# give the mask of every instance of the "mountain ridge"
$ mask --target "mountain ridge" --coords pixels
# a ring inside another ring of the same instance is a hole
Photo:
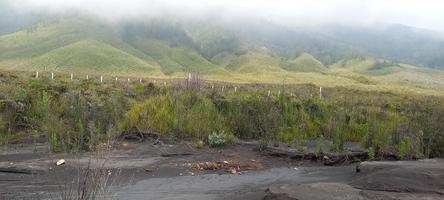
[[[210,79],[255,82],[282,82],[286,80],[295,83],[312,83],[341,85],[359,84],[363,87],[372,87],[379,84],[411,85],[421,88],[444,89],[444,72],[409,63],[376,56],[368,50],[354,50],[343,41],[334,39],[336,33],[322,33],[310,35],[310,31],[294,30],[277,25],[260,27],[252,25],[238,29],[237,25],[212,24],[208,26],[191,22],[174,21],[155,19],[138,22],[117,22],[111,23],[85,17],[62,16],[53,18],[14,32],[0,35],[0,69],[7,69],[31,71],[36,70],[51,70],[67,72],[81,72],[120,75],[181,77],[189,73],[198,73]]]

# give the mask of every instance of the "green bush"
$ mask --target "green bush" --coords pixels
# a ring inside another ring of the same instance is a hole
[[[204,147],[205,144],[203,140],[199,139],[195,141],[197,142],[195,144],[196,148],[200,149]]]
[[[199,96],[191,95],[188,94],[181,97],[176,101],[176,107],[177,113],[181,113],[178,118],[178,132],[183,133],[187,136],[203,138],[207,137],[213,130],[221,130],[224,126],[224,122],[223,118],[219,113],[217,109],[213,103],[210,99]]]
[[[368,153],[368,159],[370,160],[374,160],[376,157],[376,153],[374,148],[373,147],[369,147],[368,150],[367,155]]]
[[[175,129],[177,122],[177,116],[173,100],[168,96],[156,96],[150,98],[142,104],[137,104],[132,107],[126,114],[120,126],[120,131],[126,131],[134,129],[141,132],[156,132],[165,134],[170,133]]]
[[[282,115],[279,109],[275,104],[273,99],[254,96],[248,96],[244,97],[237,97],[229,100],[229,106],[227,114],[227,119],[232,131],[241,138],[250,139],[258,139],[263,138],[269,140],[277,139],[279,134],[282,130]]]
[[[406,137],[407,138],[403,138],[399,145],[398,150],[399,148],[399,154],[402,159],[417,159],[422,157],[420,141],[416,138]]]
[[[231,134],[225,134],[225,138],[227,146],[228,145],[234,145],[237,141],[237,137],[235,135]]]
[[[327,150],[326,147],[325,143],[325,139],[322,135],[317,139],[316,144],[315,152],[316,156],[320,156],[321,155]]]
[[[214,132],[208,135],[208,143],[210,147],[221,147],[225,146],[227,142],[226,139],[226,134],[222,131],[220,132]]]

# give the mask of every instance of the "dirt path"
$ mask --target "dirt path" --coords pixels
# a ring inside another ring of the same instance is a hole
[[[59,197],[64,187],[69,188],[82,174],[87,169],[104,170],[112,182],[108,182],[110,191],[106,193],[112,199],[240,199],[244,200],[265,199],[444,199],[443,194],[426,192],[414,193],[407,191],[388,192],[371,186],[383,184],[377,181],[392,180],[389,173],[381,175],[381,171],[371,171],[382,166],[396,173],[398,180],[411,180],[410,174],[422,175],[419,171],[424,168],[425,176],[436,179],[443,178],[439,167],[444,165],[444,161],[428,162],[393,162],[385,163],[373,162],[361,166],[363,173],[356,173],[356,164],[337,166],[323,166],[323,162],[297,161],[284,157],[277,157],[266,155],[254,150],[257,146],[253,143],[242,143],[226,149],[195,149],[190,144],[181,142],[160,144],[147,141],[142,143],[134,142],[125,142],[105,153],[91,153],[78,155],[58,154],[49,153],[45,145],[33,146],[17,146],[4,151],[0,156],[0,199],[53,199]],[[435,181],[434,186],[438,192],[442,190],[441,181]],[[53,163],[62,158],[67,162],[63,165],[57,166]],[[402,167],[400,172],[395,166],[411,165],[413,167]],[[426,178],[421,184],[426,188],[428,183]],[[431,169],[436,176],[427,176]],[[412,173],[407,170],[415,170],[419,173]],[[369,177],[383,177],[374,179]]]
[[[340,167],[314,167],[290,168],[286,167],[276,168],[258,171],[253,171],[240,175],[236,175],[226,174],[222,175],[214,174],[209,174],[198,176],[184,176],[168,178],[158,178],[143,180],[121,189],[117,194],[118,199],[160,199],[164,200],[175,199],[192,199],[196,200],[203,199],[241,199],[245,200],[252,199],[262,199],[266,194],[266,189],[272,185],[283,184],[299,184],[323,181],[336,181],[345,182],[352,176],[353,166],[342,166]]]

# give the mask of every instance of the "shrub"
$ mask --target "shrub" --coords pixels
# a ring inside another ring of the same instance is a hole
[[[141,104],[137,104],[130,109],[126,114],[123,120],[120,125],[120,131],[126,131],[135,129],[141,132],[150,132],[167,133],[171,133],[175,129],[177,122],[177,116],[176,112],[174,108],[174,103],[170,96],[156,96],[149,99]]]
[[[199,139],[195,141],[197,142],[195,144],[196,148],[200,149],[204,147],[205,144],[203,140]]]
[[[227,143],[226,139],[226,135],[223,130],[219,132],[213,132],[213,133],[208,135],[208,143],[210,147],[222,147],[226,145]]]
[[[303,140],[307,139],[306,132],[302,130],[297,127],[290,127],[286,129],[280,134],[280,140],[288,144],[292,143],[299,140]]]
[[[374,148],[373,147],[369,147],[368,150],[368,159],[370,160],[374,160],[376,157],[376,153]]]
[[[180,97],[176,102],[176,107],[177,113],[181,113],[178,117],[178,132],[186,134],[183,136],[189,136],[203,138],[207,137],[213,130],[219,130],[224,128],[224,124],[223,117],[219,113],[212,101],[207,98],[202,97],[198,96],[193,96],[185,95],[184,97]]]
[[[419,141],[417,138],[407,137],[405,138],[403,138],[399,145],[398,150],[399,150],[399,154],[402,159],[417,159],[422,157],[421,148],[421,146]]]
[[[318,157],[323,154],[326,149],[325,144],[325,139],[322,135],[317,139],[316,144],[315,153]]]
[[[237,141],[237,137],[235,135],[231,134],[225,134],[225,138],[227,146],[228,145],[234,145]]]
[[[279,134],[282,130],[282,115],[279,109],[271,98],[265,98],[254,96],[248,96],[244,97],[235,98],[231,100],[227,118],[232,129],[240,138],[251,139],[262,139],[270,140],[277,139]]]

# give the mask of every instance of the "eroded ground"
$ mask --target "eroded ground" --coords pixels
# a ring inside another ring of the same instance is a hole
[[[282,199],[444,199],[444,162],[440,160],[385,162],[371,162],[338,164],[334,166],[324,166],[325,162],[304,160],[287,157],[265,154],[257,150],[259,145],[254,142],[242,142],[226,149],[194,148],[192,143],[172,141],[147,140],[143,142],[133,141],[123,141],[113,144],[110,150],[78,155],[49,153],[45,145],[29,145],[13,146],[3,150],[0,160],[0,199],[58,199],[66,188],[73,190],[72,185],[84,175],[85,169],[104,169],[109,178],[106,195],[112,199]],[[65,159],[65,164],[58,166],[54,164],[60,159]]]

